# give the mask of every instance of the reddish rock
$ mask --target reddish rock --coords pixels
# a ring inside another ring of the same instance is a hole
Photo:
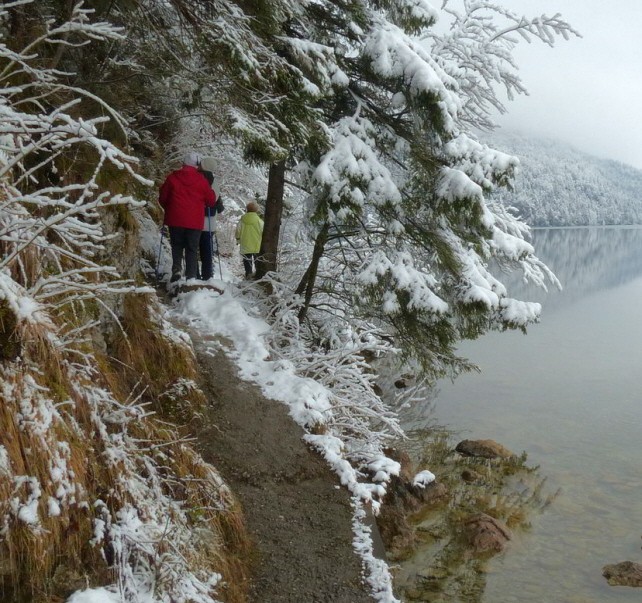
[[[475,553],[497,552],[501,552],[512,538],[512,534],[508,527],[500,521],[484,513],[480,513],[473,516],[466,521],[464,525],[464,532],[468,543]]]

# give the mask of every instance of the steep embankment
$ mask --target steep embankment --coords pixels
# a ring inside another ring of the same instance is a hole
[[[362,580],[360,562],[352,546],[352,510],[348,491],[339,487],[337,479],[323,460],[306,446],[302,439],[303,432],[288,415],[285,404],[265,399],[257,386],[241,381],[235,368],[222,349],[221,341],[201,339],[193,334],[203,388],[209,400],[207,415],[198,437],[203,456],[219,470],[240,501],[243,508],[246,526],[254,542],[253,578],[250,587],[250,601],[265,603],[307,603],[332,601],[344,603],[357,603],[373,601]]]

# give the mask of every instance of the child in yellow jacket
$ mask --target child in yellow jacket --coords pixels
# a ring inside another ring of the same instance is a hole
[[[236,229],[236,239],[240,246],[240,252],[242,256],[244,269],[246,278],[250,278],[255,270],[256,262],[260,249],[264,223],[258,214],[259,206],[254,202],[249,202],[246,207],[246,212],[241,218]]]

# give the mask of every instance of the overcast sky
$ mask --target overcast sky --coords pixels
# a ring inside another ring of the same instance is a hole
[[[504,0],[503,5],[526,16],[561,14],[584,37],[567,40],[560,38],[553,49],[540,42],[521,43],[515,52],[521,78],[530,94],[507,104],[509,113],[497,120],[503,127],[560,139],[583,151],[621,161],[642,169],[642,0],[619,0],[609,3],[598,0]]]

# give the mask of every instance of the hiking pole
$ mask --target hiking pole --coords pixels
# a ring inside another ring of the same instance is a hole
[[[218,259],[219,271],[221,280],[223,280],[221,263],[220,256],[220,251],[216,230],[212,233],[214,234],[214,238],[216,242],[216,254]]]
[[[161,255],[162,251],[162,246],[164,234],[165,232],[164,225],[162,225],[161,228],[161,234],[158,253],[157,257],[157,261],[155,273],[155,274],[157,285],[159,280]]]
[[[211,222],[211,209],[208,205],[207,209],[208,227],[208,240],[210,247],[210,264],[211,268],[210,279],[213,275],[213,259],[214,255],[213,248],[212,227]]]

